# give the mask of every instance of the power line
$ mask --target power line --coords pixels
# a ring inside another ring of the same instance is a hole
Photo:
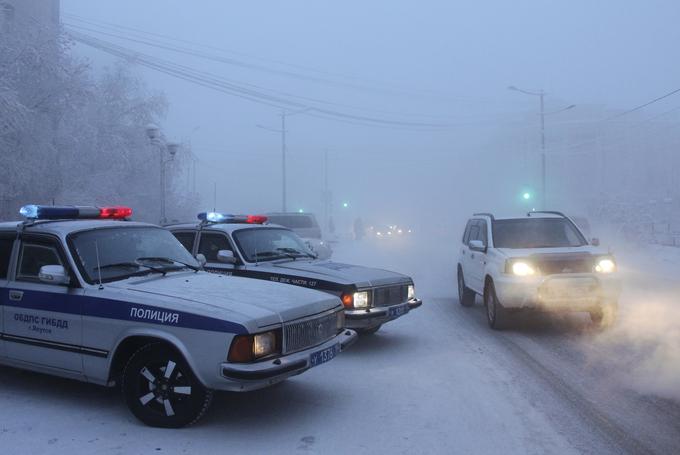
[[[443,123],[411,122],[387,119],[377,117],[361,116],[330,109],[322,108],[292,100],[283,96],[272,95],[234,83],[212,74],[195,70],[189,67],[155,57],[136,51],[78,32],[71,31],[70,34],[75,40],[121,58],[127,59],[172,76],[235,96],[259,103],[282,109],[301,108],[308,108],[310,112],[304,115],[323,115],[337,121],[344,120],[364,123],[366,127],[378,125],[416,129],[426,128],[440,130],[464,125]]]
[[[680,88],[679,88],[643,104],[623,112],[602,120],[602,122],[613,120],[644,108],[659,101],[669,97],[675,94],[680,92]]]

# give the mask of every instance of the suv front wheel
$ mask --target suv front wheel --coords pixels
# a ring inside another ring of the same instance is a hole
[[[506,326],[508,317],[507,310],[502,306],[498,300],[493,282],[489,280],[485,287],[484,296],[484,300],[488,324],[493,329],[499,330]]]

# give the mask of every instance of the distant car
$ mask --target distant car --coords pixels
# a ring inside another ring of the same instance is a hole
[[[322,238],[322,232],[314,214],[310,213],[288,212],[283,212],[279,213],[271,213],[265,214],[270,223],[280,225],[289,228],[304,240],[309,248],[321,259],[327,259],[331,257],[333,252],[330,244]]]
[[[201,271],[198,263],[169,231],[153,225],[122,220],[133,213],[126,207],[60,207],[31,205],[21,208],[26,221],[0,223],[0,315],[0,364],[108,386],[120,385],[128,407],[137,418],[150,426],[179,427],[196,422],[210,405],[213,390],[246,391],[267,387],[332,359],[356,338],[356,332],[344,329],[344,311],[340,299],[326,293],[240,278],[233,278]]]
[[[548,311],[580,311],[589,313],[593,323],[602,326],[612,323],[616,316],[621,285],[618,275],[616,261],[612,255],[587,241],[585,236],[571,219],[559,212],[534,211],[523,217],[507,218],[497,218],[488,213],[477,213],[467,223],[462,239],[457,268],[457,277],[459,301],[463,306],[472,306],[476,295],[482,295],[488,322],[491,328],[500,328],[507,324],[510,311],[520,309],[532,309]]]
[[[216,273],[240,276],[289,284],[321,290],[340,297],[345,307],[345,326],[366,334],[376,332],[383,324],[402,316],[421,305],[422,301],[416,298],[414,284],[410,277],[390,271],[318,259],[297,234],[288,228],[268,223],[266,216],[240,216],[228,215],[213,212],[199,214],[200,223],[171,225],[167,227],[193,255],[205,261],[205,268]]]
[[[369,226],[368,230],[368,234],[374,237],[381,239],[390,239],[405,236],[412,234],[413,230],[408,227],[396,225],[388,225],[384,226]]]

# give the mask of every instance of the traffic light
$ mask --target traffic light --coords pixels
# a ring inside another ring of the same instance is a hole
[[[349,206],[349,202],[343,202],[343,205],[342,203],[343,208],[348,208]]]
[[[532,194],[530,192],[526,191],[522,194],[522,197],[523,199],[528,201],[528,200],[532,199]]]

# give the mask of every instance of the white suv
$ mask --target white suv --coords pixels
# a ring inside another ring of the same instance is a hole
[[[486,309],[488,324],[495,329],[502,328],[508,321],[508,312],[525,308],[550,311],[581,311],[589,313],[593,323],[601,326],[609,324],[615,319],[620,291],[620,282],[615,261],[612,255],[600,248],[597,239],[588,242],[581,231],[571,219],[559,212],[537,211],[527,213],[525,217],[505,218],[495,218],[491,213],[477,213],[468,221],[462,240],[457,268],[457,279],[460,305],[473,306],[476,294],[482,295]]]

